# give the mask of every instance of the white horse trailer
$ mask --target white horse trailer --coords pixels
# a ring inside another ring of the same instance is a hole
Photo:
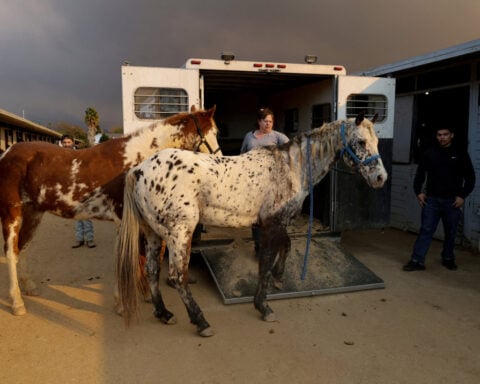
[[[220,130],[220,144],[225,155],[238,155],[244,134],[255,128],[257,109],[263,106],[271,108],[275,114],[274,128],[290,136],[334,120],[356,116],[360,112],[365,112],[367,117],[379,116],[375,128],[380,141],[379,147],[386,169],[391,169],[395,88],[395,80],[391,78],[348,76],[343,66],[334,65],[300,64],[259,61],[241,61],[225,56],[222,60],[200,59],[190,59],[180,68],[122,66],[122,87],[124,126],[124,133],[129,133],[144,125],[180,112],[188,111],[192,105],[201,108],[217,107],[215,119]],[[356,227],[382,227],[388,225],[390,210],[390,183],[380,191],[375,191],[365,186],[359,176],[346,171],[342,166],[334,170],[314,191],[314,214],[331,233]]]

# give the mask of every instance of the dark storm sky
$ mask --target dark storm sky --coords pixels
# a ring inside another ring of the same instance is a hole
[[[237,59],[300,62],[307,53],[317,54],[321,64],[342,64],[351,73],[408,58],[479,38],[480,0],[298,0],[294,1],[230,0],[22,0],[10,1],[2,0],[0,15],[0,108],[42,124],[65,122],[82,125],[85,108],[92,107],[99,111],[101,128],[108,129],[122,124],[120,66],[125,59],[133,65],[178,67],[190,57],[219,58],[221,51],[234,51]]]

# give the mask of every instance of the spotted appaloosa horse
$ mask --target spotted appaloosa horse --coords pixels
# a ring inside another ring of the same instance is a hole
[[[17,143],[0,156],[0,216],[2,224],[5,251],[10,279],[10,296],[12,300],[12,310],[15,315],[23,315],[26,311],[19,287],[16,266],[20,251],[28,245],[45,211],[65,218],[113,220],[118,226],[122,215],[123,197],[123,187],[125,171],[159,150],[170,147],[214,153],[219,150],[217,139],[217,128],[213,118],[215,107],[205,111],[192,109],[191,113],[181,113],[145,127],[125,137],[110,140],[87,149],[73,151],[51,144],[39,142]],[[25,285],[27,294],[34,294],[35,285],[20,267],[20,279]],[[22,254],[21,260],[27,258]]]
[[[192,234],[198,222],[208,225],[228,227],[242,227],[257,223],[261,230],[259,257],[259,277],[254,304],[266,321],[274,321],[274,315],[266,300],[266,292],[270,278],[281,279],[287,255],[290,249],[290,240],[285,227],[299,210],[309,190],[309,182],[316,184],[326,175],[336,160],[342,158],[349,166],[357,169],[372,188],[382,187],[387,179],[387,175],[378,152],[378,141],[373,128],[373,122],[359,116],[355,119],[334,122],[297,136],[283,146],[258,148],[239,156],[218,157],[172,149],[161,151],[129,171],[126,177],[123,218],[118,239],[117,277],[120,291],[120,297],[127,322],[137,309],[136,280],[138,237],[139,230],[143,232],[147,241],[147,273],[150,284],[155,316],[166,323],[174,323],[173,314],[166,309],[158,285],[160,266],[157,255],[163,238],[169,249],[169,274],[185,305],[191,321],[201,336],[209,336],[213,333],[200,308],[192,296],[188,283],[188,269]]]

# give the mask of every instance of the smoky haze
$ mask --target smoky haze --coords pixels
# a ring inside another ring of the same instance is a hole
[[[320,64],[337,64],[345,66],[350,73],[386,64],[479,38],[480,0],[408,0],[402,1],[380,0],[304,0],[290,1],[172,0],[103,0],[16,0],[3,3],[0,12],[0,108],[43,125],[60,122],[66,122],[83,126],[84,110],[90,106],[98,111],[102,128],[107,129],[122,126],[121,81],[121,65],[126,60],[133,65],[179,67],[190,57],[219,58],[222,51],[234,52],[238,60],[259,60],[283,62],[302,62],[306,54],[317,54]]]

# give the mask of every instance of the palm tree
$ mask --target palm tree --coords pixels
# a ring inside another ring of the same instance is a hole
[[[95,136],[97,132],[99,129],[99,117],[97,112],[94,108],[88,107],[85,112],[85,122],[88,128],[88,138],[89,146],[93,146],[95,141]]]

